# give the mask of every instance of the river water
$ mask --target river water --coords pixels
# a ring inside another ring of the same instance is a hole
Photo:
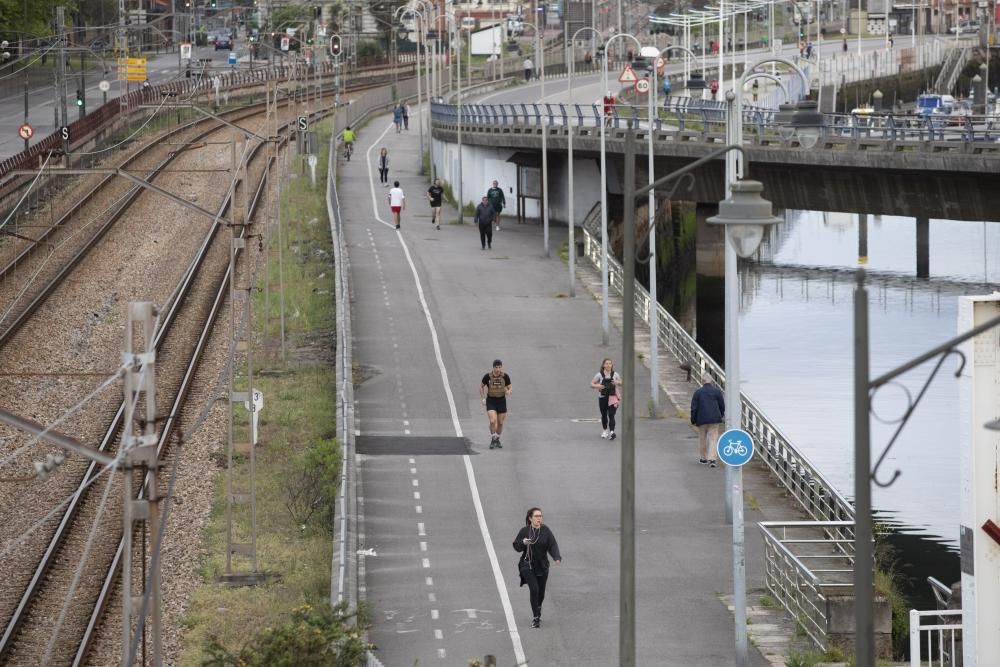
[[[789,211],[785,223],[773,229],[758,258],[740,264],[741,309],[740,324],[742,388],[847,499],[853,498],[853,303],[854,271],[859,265],[859,215]],[[1000,223],[931,220],[929,230],[930,270],[928,279],[916,278],[916,225],[911,218],[867,216],[867,270],[869,274],[870,361],[872,378],[900,365],[958,334],[957,302],[960,295],[987,294],[1000,289]],[[896,550],[898,581],[913,607],[934,608],[926,578],[932,575],[948,584],[958,580],[959,470],[959,384],[954,375],[958,363],[950,357],[943,365],[876,475],[886,483],[898,469],[901,475],[888,489],[873,485],[873,503],[879,519],[890,528],[886,542]],[[935,366],[932,360],[879,391],[873,400],[872,455],[873,465],[891,439],[896,426],[884,423],[898,419],[907,407],[906,392],[915,397]]]
[[[859,265],[859,216],[800,211],[787,213],[786,223],[775,228],[761,258],[741,265],[741,305],[740,328],[742,388],[846,497],[853,497],[853,272]],[[892,369],[957,334],[957,297],[963,294],[985,294],[1000,289],[1000,223],[935,220],[930,221],[930,278],[916,279],[916,227],[912,218],[869,216],[867,269],[870,273],[870,346],[872,377]],[[959,506],[958,380],[953,376],[958,363],[947,360],[879,471],[878,478],[887,482],[898,468],[902,475],[888,488],[873,487],[873,504],[883,518],[899,525],[902,531],[953,550],[958,542]],[[904,390],[892,385],[877,393],[872,408],[886,421],[899,417],[906,406]],[[872,418],[872,464],[884,450],[895,428]],[[904,375],[899,382],[916,396],[934,366],[932,361]]]

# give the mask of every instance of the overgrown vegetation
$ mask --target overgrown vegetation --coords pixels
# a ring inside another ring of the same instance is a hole
[[[294,175],[298,167],[291,161],[282,182],[282,235],[283,271],[278,279],[278,236],[272,235],[269,261],[262,263],[253,302],[255,346],[264,348],[254,355],[258,367],[253,386],[265,395],[265,407],[260,414],[260,440],[256,452],[257,568],[268,576],[265,583],[255,587],[229,588],[215,582],[226,569],[226,494],[224,475],[219,475],[211,518],[204,535],[203,583],[194,593],[188,613],[181,621],[187,630],[179,665],[363,665],[365,623],[342,608],[329,608],[332,521],[341,465],[339,444],[336,440],[336,379],[332,359],[335,318],[333,301],[334,265],[322,184],[313,189],[308,178]],[[323,150],[318,159],[317,181],[325,182],[330,123],[319,124]],[[285,314],[285,361],[280,355],[279,284],[283,287]],[[235,533],[249,535],[249,512],[234,512]],[[249,570],[249,563],[234,555],[233,570]],[[245,464],[235,473],[245,488]]]

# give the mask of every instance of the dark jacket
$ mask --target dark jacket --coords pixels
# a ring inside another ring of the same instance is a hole
[[[496,216],[496,212],[490,203],[484,204],[480,203],[475,210],[474,220],[479,224],[484,225],[488,225],[492,224]]]
[[[553,560],[562,561],[556,539],[553,532],[543,523],[536,535],[534,530],[527,526],[523,527],[518,533],[513,543],[514,551],[522,552],[518,564],[519,572],[522,572],[520,586],[525,585],[523,570],[529,569],[538,576],[546,576],[549,568],[549,555]],[[527,545],[522,543],[525,538],[533,539],[534,543]]]
[[[712,383],[706,383],[696,391],[692,397],[690,419],[692,424],[700,426],[701,425],[723,423],[725,414],[725,403],[722,391]]]

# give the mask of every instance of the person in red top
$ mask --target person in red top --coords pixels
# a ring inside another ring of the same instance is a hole
[[[603,109],[605,120],[605,124],[608,128],[611,126],[612,116],[612,110],[616,100],[609,90],[607,94],[603,99]]]

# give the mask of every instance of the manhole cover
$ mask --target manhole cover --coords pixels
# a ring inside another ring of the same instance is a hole
[[[436,436],[390,436],[357,436],[356,441],[356,451],[361,454],[370,455],[405,455],[409,456],[424,455],[462,455],[471,453],[467,439],[458,437]]]

